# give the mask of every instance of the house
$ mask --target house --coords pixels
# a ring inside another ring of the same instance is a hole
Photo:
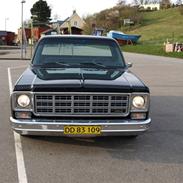
[[[98,27],[94,28],[92,35],[98,36],[102,36],[104,33],[105,29],[101,28],[96,28]]]
[[[52,20],[51,22],[50,20],[49,26],[53,28],[54,29],[56,29],[61,26],[64,22],[63,20]]]
[[[33,30],[33,38],[36,43],[41,37],[41,34],[46,31],[50,29],[50,27],[48,26],[44,26],[40,27],[34,27]]]
[[[31,37],[31,29],[29,28],[24,28],[24,33],[23,34],[24,40],[26,37],[26,41],[28,41]],[[20,27],[18,30],[17,43],[21,43],[22,41],[22,30]]]
[[[153,4],[146,4],[140,5],[139,9],[140,8],[143,8],[145,10],[160,10],[160,3],[155,3]]]
[[[48,26],[44,26],[40,27],[33,27],[32,34],[33,32],[33,38],[34,42],[37,42],[40,38],[42,33],[50,29],[50,27]],[[25,43],[30,43],[31,41],[30,42],[31,38],[31,28],[24,28],[24,32],[23,34],[24,40],[27,42]],[[20,29],[22,28],[18,29],[18,34],[17,43],[21,43],[22,41],[22,29]]]
[[[6,44],[6,40],[7,32],[5,31],[0,31],[0,45],[5,45]]]
[[[60,30],[62,34],[82,34],[83,28],[85,23],[83,19],[79,16],[75,10],[74,9],[72,16],[67,18],[68,19],[65,19],[63,23],[60,26]]]
[[[60,26],[65,22],[62,20],[53,20],[52,22],[51,20],[49,24],[50,28],[51,29],[57,31],[57,34],[60,34]],[[46,34],[49,35],[49,34],[50,33]],[[49,30],[48,29],[48,31],[49,31]]]
[[[93,27],[92,26],[93,30],[92,35],[98,36],[102,36],[104,33],[105,29],[104,29],[100,27],[96,27],[95,24],[92,25]]]
[[[72,16],[67,18],[63,21],[58,20],[56,21],[52,21],[48,24],[50,25],[44,25],[35,27],[34,26],[32,31],[33,35],[33,42],[37,42],[41,37],[46,35],[65,34],[82,34],[83,28],[83,27],[85,23],[81,17],[75,12],[74,10]],[[25,30],[23,34],[24,39],[27,43],[31,43],[31,29],[29,28],[25,28]],[[21,43],[22,38],[22,34],[21,27],[18,31],[18,34],[17,43]]]
[[[6,31],[0,31],[0,45],[14,45],[15,43],[15,33],[14,32]]]
[[[41,37],[49,35],[57,35],[58,34],[56,29],[49,29],[41,33]]]

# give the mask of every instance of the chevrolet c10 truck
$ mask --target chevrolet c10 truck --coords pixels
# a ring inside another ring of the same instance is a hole
[[[64,35],[57,36],[44,36],[38,43],[30,65],[23,73],[16,83],[11,98],[11,104],[12,114],[10,119],[13,130],[22,135],[46,135],[75,136],[90,137],[116,135],[121,136],[125,135],[134,137],[149,129],[151,121],[149,114],[150,95],[149,88],[129,70],[130,64],[126,64],[118,44],[114,39],[105,37]]]

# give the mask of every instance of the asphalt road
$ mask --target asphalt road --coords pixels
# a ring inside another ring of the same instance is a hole
[[[183,60],[177,59],[125,53],[126,61],[134,63],[132,70],[150,86],[151,92],[151,111],[152,125],[150,130],[136,139],[132,139],[121,137],[103,137],[91,139],[87,139],[55,137],[21,137],[21,142],[27,179],[28,183],[109,183],[183,183]],[[15,144],[14,137],[9,124],[10,109],[9,102],[9,89],[7,68],[11,67],[12,82],[14,83],[29,62],[27,61],[0,60],[0,84],[1,88],[0,93],[0,183],[18,183],[18,175],[15,150]],[[20,177],[22,172],[19,170]]]

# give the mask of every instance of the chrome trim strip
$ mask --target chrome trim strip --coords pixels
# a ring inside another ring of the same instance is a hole
[[[68,125],[68,122],[71,125],[90,125],[88,126],[95,125],[120,125],[118,124],[125,125],[135,125],[146,124],[150,122],[151,120],[151,118],[149,118],[146,120],[135,120],[127,119],[110,119],[112,120],[104,119],[93,119],[95,120],[89,119],[90,120],[86,119],[79,120],[77,119],[71,120],[61,119],[57,120],[49,119],[16,119],[12,117],[10,117],[10,121],[13,123],[20,124],[26,124],[41,125],[45,124],[56,125],[60,124],[64,125]]]
[[[58,132],[57,136],[58,135],[64,136],[63,131],[65,125],[72,125],[70,126],[77,125],[90,125],[88,126],[96,125],[100,125],[102,128],[102,134],[100,135],[113,135],[118,134],[122,135],[126,133],[126,132],[130,134],[131,133],[138,134],[138,132],[143,132],[148,130],[150,126],[151,122],[150,118],[146,120],[109,120],[111,121],[106,120],[102,120],[104,122],[99,122],[100,120],[91,120],[93,121],[87,120],[81,120],[86,122],[79,122],[79,120],[73,121],[72,119],[71,121],[67,120],[51,120],[43,119],[38,121],[34,120],[18,120],[11,117],[10,118],[11,124],[13,129],[19,133],[23,134],[48,135],[53,135],[57,132]]]

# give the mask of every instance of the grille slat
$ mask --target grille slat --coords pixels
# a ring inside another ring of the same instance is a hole
[[[90,93],[84,94],[79,94],[74,93],[66,94],[42,94],[38,93],[40,94],[35,94],[34,101],[34,111],[35,115],[44,116],[107,116],[127,116],[129,112],[129,95],[127,94],[107,94],[103,93],[95,94]]]

